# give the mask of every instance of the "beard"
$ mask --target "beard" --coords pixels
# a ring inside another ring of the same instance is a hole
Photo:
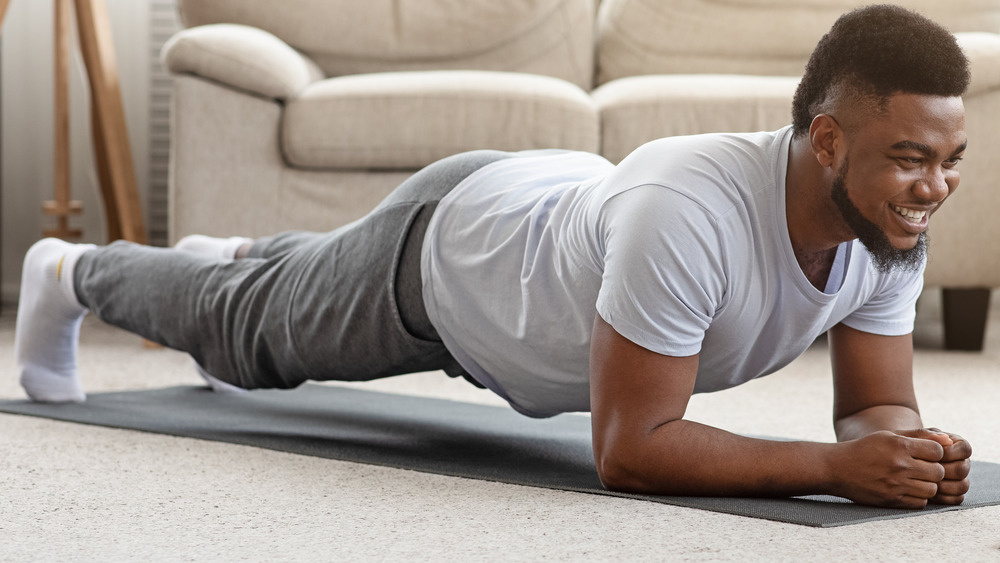
[[[846,187],[846,175],[849,164],[845,161],[833,183],[831,197],[844,220],[867,250],[877,271],[881,273],[890,273],[894,271],[909,272],[919,271],[925,257],[927,246],[927,232],[920,233],[917,243],[912,249],[899,249],[893,246],[882,229],[866,218],[850,199]]]

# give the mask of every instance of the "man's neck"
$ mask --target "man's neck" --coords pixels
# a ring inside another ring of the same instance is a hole
[[[837,246],[851,237],[844,232],[840,221],[830,219],[839,215],[829,195],[830,171],[820,165],[810,147],[808,136],[793,137],[790,145],[785,190],[786,206],[786,218],[790,240],[797,261],[804,274],[814,287],[822,291],[826,286],[836,253]]]

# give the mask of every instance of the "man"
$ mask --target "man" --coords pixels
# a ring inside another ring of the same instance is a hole
[[[119,243],[103,248],[44,240],[26,255],[15,342],[22,384],[33,400],[83,401],[75,363],[78,322],[88,309],[106,321],[191,354],[215,388],[293,387],[309,379],[360,380],[439,368],[490,389],[529,417],[591,410],[597,471],[609,489],[676,495],[767,495],[832,494],[869,504],[904,507],[961,503],[968,488],[970,445],[958,435],[923,428],[912,386],[912,330],[915,301],[921,290],[927,220],[959,184],[957,165],[967,145],[961,96],[969,81],[968,63],[951,34],[922,17],[896,7],[874,6],[844,15],[816,47],[793,103],[793,126],[771,133],[685,137],[657,140],[638,149],[616,167],[596,155],[561,151],[513,153],[481,151],[449,157],[415,174],[364,219],[328,234],[288,233],[256,241],[194,237],[180,241],[180,252]],[[772,372],[799,356],[823,331],[829,331],[835,388],[834,418],[839,443],[779,442],[742,437],[683,419],[690,394],[724,389]]]

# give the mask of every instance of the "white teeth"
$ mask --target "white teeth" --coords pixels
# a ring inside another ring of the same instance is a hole
[[[896,212],[910,220],[919,222],[923,220],[924,216],[926,215],[926,211],[920,211],[908,209],[896,206],[893,206],[893,208]]]

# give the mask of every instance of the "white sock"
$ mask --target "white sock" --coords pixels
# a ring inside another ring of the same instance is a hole
[[[254,241],[249,238],[241,237],[218,238],[195,234],[184,237],[174,245],[174,249],[212,258],[224,261],[230,261],[235,259],[236,251],[245,244]]]
[[[213,391],[223,393],[236,393],[247,392],[248,390],[223,381],[209,374],[201,365],[196,362],[194,362],[196,370],[199,374]]]
[[[58,239],[48,238],[35,243],[25,255],[15,334],[15,357],[21,384],[31,399],[40,402],[85,402],[85,394],[79,379],[76,362],[80,324],[87,311],[77,300],[73,279],[75,265],[81,254],[96,247],[90,244],[71,244]]]

